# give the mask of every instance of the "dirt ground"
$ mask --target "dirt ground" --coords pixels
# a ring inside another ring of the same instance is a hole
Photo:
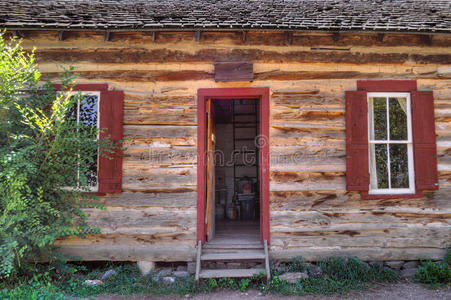
[[[239,291],[222,290],[212,293],[200,295],[194,297],[184,296],[186,297],[170,296],[160,297],[139,295],[133,296],[113,296],[107,295],[94,298],[98,300],[138,300],[159,299],[179,300],[184,299],[207,300],[257,299],[262,300],[280,300],[303,299],[308,300],[313,299],[317,300],[322,299],[326,300],[339,299],[360,299],[364,300],[381,299],[388,299],[392,300],[397,299],[403,300],[408,299],[451,299],[451,287],[447,287],[439,289],[433,290],[421,285],[408,282],[401,283],[380,285],[361,292],[352,292],[344,296],[336,296],[332,297],[326,296],[309,296],[299,297],[295,296],[265,295],[261,295],[257,290],[251,290],[245,293],[237,292]]]

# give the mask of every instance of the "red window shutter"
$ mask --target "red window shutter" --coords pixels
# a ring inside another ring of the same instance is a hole
[[[347,91],[346,94],[346,186],[347,190],[362,191],[369,191],[369,176],[368,153],[368,136],[367,95],[366,91]]]
[[[437,155],[436,143],[434,109],[433,92],[431,91],[416,91],[411,92],[412,108],[412,124],[414,148],[415,182],[416,181],[416,190],[434,189],[438,189]]]
[[[122,91],[101,91],[100,102],[100,128],[104,130],[100,137],[110,136],[112,141],[119,143],[123,137],[123,103],[124,95]],[[113,159],[100,156],[99,159],[98,184],[99,186],[98,193],[120,193],[122,190],[122,154],[120,150],[116,154],[110,155]]]

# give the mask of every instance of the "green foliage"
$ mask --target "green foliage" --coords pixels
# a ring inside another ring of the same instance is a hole
[[[445,256],[441,261],[437,262],[433,262],[430,260],[421,261],[421,263],[416,272],[414,279],[417,282],[428,284],[432,288],[438,288],[447,285],[451,284],[451,245],[447,247]]]
[[[201,280],[197,285],[192,276],[185,278],[177,278],[173,285],[165,285],[158,281],[154,280],[155,276],[141,276],[136,264],[128,263],[111,263],[99,268],[87,268],[83,265],[73,264],[62,265],[57,268],[53,265],[47,266],[37,265],[32,273],[41,275],[35,275],[31,278],[15,281],[11,278],[0,283],[0,298],[10,299],[25,298],[26,293],[37,293],[37,299],[61,299],[63,294],[68,298],[82,298],[108,294],[121,295],[148,295],[161,296],[173,294],[182,296],[187,295],[193,296],[197,294],[211,292],[219,288],[237,290],[244,292],[250,289],[258,289],[263,293],[271,293],[285,295],[295,295],[300,296],[310,294],[344,294],[349,291],[363,289],[376,282],[389,282],[397,279],[396,274],[392,271],[380,266],[371,267],[356,259],[332,258],[321,262],[325,269],[320,277],[302,279],[294,284],[290,284],[275,274],[268,285],[265,274],[256,275],[251,278],[237,279],[226,278]],[[103,285],[93,286],[84,285],[85,280],[91,280],[100,279],[103,273],[112,268],[116,271],[116,275],[110,277],[105,280]],[[343,266],[351,275],[337,269]],[[356,278],[356,274],[361,274],[363,278]]]
[[[217,287],[218,287],[218,283],[217,283],[216,279],[212,278],[211,277],[208,281],[209,288],[213,290],[214,289]]]
[[[286,295],[294,295],[323,294],[327,295],[334,294],[342,294],[352,290],[361,290],[373,283],[380,282],[393,282],[399,279],[395,271],[380,265],[370,266],[357,258],[352,257],[348,258],[338,257],[333,257],[321,261],[317,264],[321,269],[322,275],[315,277],[302,278],[295,284],[291,284],[283,280],[277,275],[274,275],[269,285],[262,285],[260,288],[261,291]],[[300,257],[296,257],[284,267],[288,272],[306,272],[311,274],[311,266],[304,264]]]
[[[247,279],[241,279],[239,283],[239,287],[241,292],[245,292],[249,286],[251,282],[251,279],[245,278]]]
[[[301,257],[297,256],[299,257],[294,257],[290,262],[287,267],[287,271],[290,272],[303,272],[307,269]]]
[[[423,283],[428,284],[433,288],[441,287],[442,286],[451,283],[451,269],[450,265],[444,262],[437,262],[435,263],[429,260],[427,261],[423,261],[417,270],[416,274],[414,279],[419,282]]]
[[[46,256],[51,262],[60,257],[52,245],[58,239],[74,235],[82,237],[99,231],[87,225],[82,208],[87,207],[103,208],[96,199],[83,193],[88,190],[86,174],[98,150],[102,153],[113,151],[114,146],[108,138],[98,141],[92,138],[98,134],[97,128],[86,127],[67,117],[70,110],[81,95],[57,94],[50,83],[39,85],[40,75],[35,64],[34,56],[25,52],[18,40],[4,41],[4,33],[0,33],[0,54],[0,177],[0,278],[7,278],[13,274],[32,269],[34,261]],[[74,77],[71,73],[72,68],[63,74],[62,83],[65,88],[74,84]]]

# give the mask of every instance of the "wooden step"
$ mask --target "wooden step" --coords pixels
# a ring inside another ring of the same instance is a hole
[[[253,275],[257,275],[261,273],[266,274],[265,269],[217,269],[213,270],[202,270],[199,275],[200,278],[221,278],[228,277],[226,278],[248,277],[252,277]]]
[[[264,251],[253,250],[229,251],[206,251],[206,250],[202,253],[201,258],[202,261],[211,260],[216,260],[220,261],[227,260],[260,260],[265,259],[265,255]]]
[[[206,243],[203,248],[204,249],[233,249],[237,250],[244,249],[264,249],[264,247],[260,242],[254,243],[235,243],[219,242],[211,241],[213,242]]]

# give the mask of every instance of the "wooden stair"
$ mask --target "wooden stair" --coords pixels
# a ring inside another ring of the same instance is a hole
[[[270,278],[269,261],[267,241],[262,246],[260,243],[232,245],[234,244],[207,244],[203,248],[200,240],[198,243],[196,265],[196,282],[201,278],[222,278],[226,277],[230,278],[249,277],[260,274],[265,274],[268,282]],[[227,269],[207,269],[201,270],[201,266],[204,261],[240,262],[253,262],[264,261],[265,268]]]

